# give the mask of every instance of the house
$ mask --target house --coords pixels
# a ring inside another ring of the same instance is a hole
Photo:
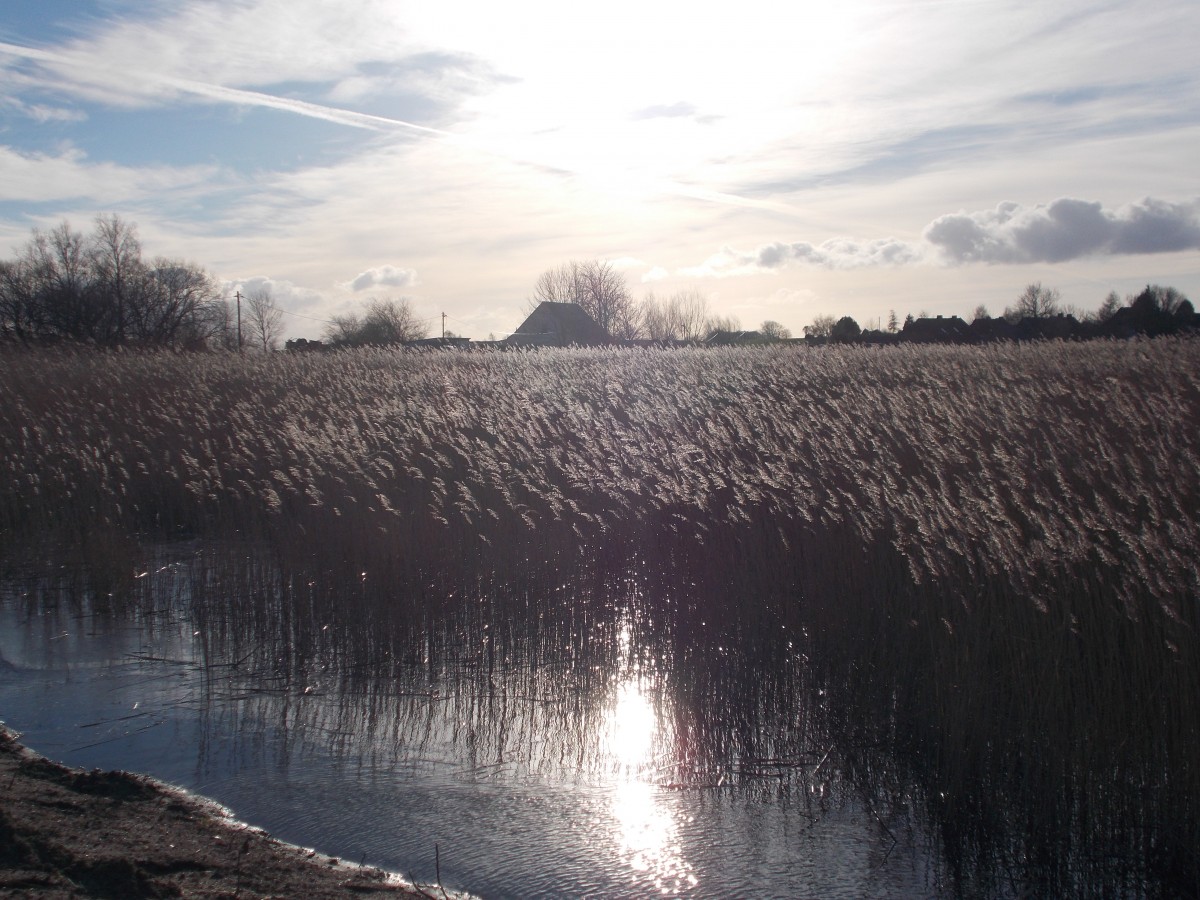
[[[1024,317],[1018,324],[1021,340],[1065,340],[1077,337],[1080,331],[1080,324],[1073,316],[1066,314],[1037,317]]]
[[[543,301],[505,341],[506,345],[525,346],[591,346],[611,343],[611,337],[578,303]]]
[[[460,337],[435,337],[406,341],[404,345],[407,348],[421,350],[452,349],[469,349],[471,342],[470,338]]]
[[[1015,341],[1021,338],[1021,332],[1019,326],[1002,317],[993,318],[989,317],[975,319],[968,327],[971,341],[975,343],[986,343],[1004,341]]]
[[[900,334],[900,339],[907,342],[930,343],[959,343],[969,341],[971,332],[967,323],[958,316],[939,316],[919,318],[905,324]]]
[[[706,339],[705,343],[710,346],[724,346],[754,344],[775,343],[779,339],[763,334],[759,331],[752,331],[742,330],[736,331],[716,330]]]
[[[304,338],[294,339],[290,339],[285,342],[285,350],[289,352],[318,352],[330,349],[322,340],[309,340]]]

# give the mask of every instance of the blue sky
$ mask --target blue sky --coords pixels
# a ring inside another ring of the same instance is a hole
[[[852,315],[863,325],[912,312],[970,315],[980,303],[999,314],[1033,280],[1059,288],[1066,303],[1094,309],[1111,289],[1128,294],[1151,282],[1173,285],[1200,301],[1200,65],[1195,50],[1200,8],[1194,1],[854,0],[781,4],[750,0],[726,8],[620,0],[591,8],[525,0],[504,4],[302,0],[6,0],[0,28],[0,243],[9,257],[38,229],[67,220],[83,231],[97,215],[115,213],[137,225],[146,254],[188,258],[230,285],[269,284],[288,316],[288,335],[318,337],[323,319],[360,308],[368,297],[407,297],[430,324],[481,339],[515,329],[538,274],[571,259],[607,258],[623,271],[635,296],[699,289],[715,313],[737,317],[746,328],[774,318],[797,332],[818,314]]]

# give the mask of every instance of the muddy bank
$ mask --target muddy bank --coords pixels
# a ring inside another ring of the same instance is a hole
[[[0,897],[195,898],[336,898],[374,896],[445,896],[440,888],[413,888],[381,870],[361,867],[276,841],[262,831],[232,820],[220,807],[146,777],[120,772],[83,771],[59,765],[21,746],[15,733],[0,724]]]

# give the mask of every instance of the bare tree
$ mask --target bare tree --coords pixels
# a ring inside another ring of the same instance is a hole
[[[975,308],[972,321],[984,321],[992,319],[985,304],[980,304]]]
[[[641,330],[641,334],[650,340],[661,341],[673,340],[675,336],[668,317],[666,304],[659,301],[653,292],[648,292],[641,301],[639,314]]]
[[[209,319],[219,301],[210,275],[192,264],[157,259],[151,266],[143,261],[135,226],[115,216],[97,217],[93,234],[87,237],[72,230],[66,221],[46,234],[36,230],[16,260],[0,263],[0,327],[20,340],[63,339],[109,345],[132,340],[144,344],[171,345],[181,340],[193,343],[197,325]]]
[[[536,280],[533,292],[527,303],[528,311],[532,312],[541,302],[572,302],[579,303],[583,293],[582,283],[579,274],[580,263],[572,261],[555,268],[545,271]]]
[[[579,304],[608,334],[620,337],[631,336],[638,330],[638,310],[626,283],[625,276],[617,271],[610,262],[603,260],[569,261],[543,273],[538,277],[528,304],[531,311],[541,302],[571,302]]]
[[[837,321],[835,317],[831,315],[819,315],[815,317],[810,325],[804,327],[804,333],[806,337],[813,338],[829,338]]]
[[[1039,281],[1027,286],[1018,298],[1015,306],[1007,310],[1005,317],[1013,321],[1018,321],[1024,318],[1044,318],[1054,315],[1059,311],[1060,301],[1060,292],[1056,289],[1044,287]]]
[[[214,279],[202,269],[189,263],[160,257],[156,259],[147,271],[143,286],[138,295],[139,302],[131,307],[131,333],[144,342],[164,344],[182,343],[194,346],[206,344],[214,340],[222,344],[226,327],[227,306],[220,297],[220,291]]]
[[[272,294],[269,288],[264,285],[248,290],[243,296],[243,327],[251,342],[265,352],[276,350],[284,331],[283,312],[275,306]]]
[[[136,233],[136,225],[126,222],[116,215],[97,216],[88,251],[93,291],[97,293],[97,301],[105,306],[107,313],[103,325],[105,332],[100,338],[107,343],[118,343],[130,337],[141,337],[135,324],[139,318],[144,318],[144,307],[151,298],[147,297],[146,270],[141,258],[141,246]]]
[[[1122,304],[1120,297],[1114,289],[1105,298],[1096,313],[1096,317],[1099,322],[1107,322],[1121,308]]]
[[[787,340],[791,338],[791,331],[775,320],[766,320],[760,326],[760,333],[766,337],[778,340]]]
[[[707,298],[697,289],[688,289],[674,293],[668,301],[670,310],[669,314],[676,330],[678,339],[686,341],[699,341],[707,337],[712,329]]]
[[[708,338],[718,332],[737,332],[742,330],[742,326],[740,321],[736,316],[728,315],[724,316],[714,315],[707,319],[703,332],[703,337]]]
[[[426,325],[418,319],[408,298],[398,300],[369,298],[365,313],[362,317],[355,314],[335,316],[325,332],[325,339],[336,346],[395,345],[425,337],[427,333]]]
[[[34,286],[27,267],[21,259],[16,261],[0,261],[0,334],[6,337],[14,337],[22,341],[27,341],[36,335],[34,301]]]
[[[82,233],[73,231],[66,221],[46,234],[35,230],[22,260],[30,285],[33,302],[31,312],[37,329],[42,336],[68,338],[85,341],[97,339],[102,312],[94,302],[95,292],[91,291],[86,243]]]

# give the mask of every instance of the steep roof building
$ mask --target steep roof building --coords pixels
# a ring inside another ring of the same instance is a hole
[[[590,346],[611,343],[611,337],[578,303],[542,301],[516,331],[508,336],[505,343],[520,346]]]

